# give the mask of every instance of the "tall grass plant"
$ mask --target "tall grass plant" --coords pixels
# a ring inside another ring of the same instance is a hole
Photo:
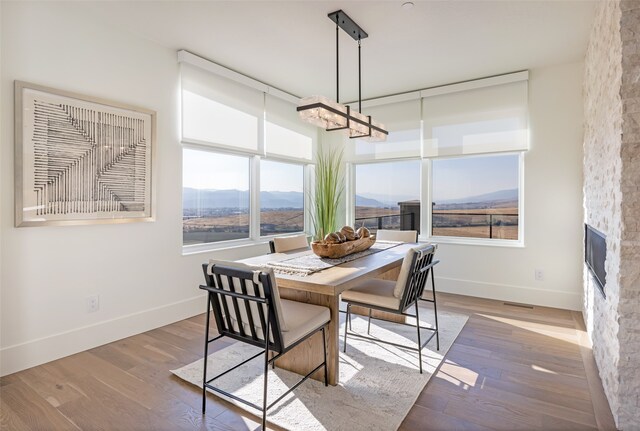
[[[320,240],[324,238],[326,234],[336,231],[338,229],[337,222],[337,212],[344,193],[344,172],[342,168],[343,151],[336,149],[324,150],[320,147],[317,153],[317,161],[315,169],[315,185],[311,205],[311,218],[314,230],[316,240]]]

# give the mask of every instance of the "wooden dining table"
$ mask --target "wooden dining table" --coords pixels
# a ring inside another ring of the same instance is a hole
[[[337,385],[339,381],[339,310],[340,294],[359,283],[364,279],[373,278],[396,279],[405,254],[409,248],[417,245],[414,243],[404,243],[305,276],[275,273],[281,298],[329,307],[331,314],[326,340],[328,373],[328,380],[331,385]],[[275,366],[304,375],[317,366],[322,360],[322,335],[318,333],[306,341],[297,346],[277,361]],[[242,260],[240,262],[252,265],[265,265],[269,262],[281,261],[312,253],[311,249],[297,252],[267,254]],[[317,380],[323,380],[322,369],[311,376]],[[378,317],[393,319],[392,315]]]

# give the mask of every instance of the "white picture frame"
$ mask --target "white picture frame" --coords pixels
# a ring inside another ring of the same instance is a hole
[[[156,133],[156,112],[151,110],[20,81],[15,82],[15,227],[123,223],[154,220],[154,196],[155,174],[154,165]]]

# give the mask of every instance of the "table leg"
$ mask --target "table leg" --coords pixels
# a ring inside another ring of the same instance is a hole
[[[330,309],[331,319],[326,332],[327,352],[328,384],[337,385],[339,378],[339,311],[338,307],[339,297],[337,296],[306,292],[280,287],[279,290],[281,298],[318,305],[326,306]],[[319,364],[322,360],[323,351],[322,346],[322,334],[319,332],[291,350],[276,361],[276,367],[292,371],[304,375]],[[322,368],[310,377],[316,380],[324,381],[324,373]]]

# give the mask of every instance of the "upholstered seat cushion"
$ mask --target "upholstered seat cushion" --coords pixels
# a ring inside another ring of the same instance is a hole
[[[309,247],[306,235],[304,234],[299,235],[282,237],[276,237],[273,239],[275,252],[280,253],[300,249],[305,249]]]
[[[289,300],[281,299],[282,309],[282,314],[289,331],[283,333],[283,342],[285,347],[288,347],[311,332],[318,329],[326,324],[330,321],[330,311],[328,307]]]
[[[355,302],[380,307],[398,310],[400,307],[400,298],[394,297],[394,289],[397,283],[389,280],[373,279],[367,279],[356,286],[342,293],[342,300],[348,302]]]

